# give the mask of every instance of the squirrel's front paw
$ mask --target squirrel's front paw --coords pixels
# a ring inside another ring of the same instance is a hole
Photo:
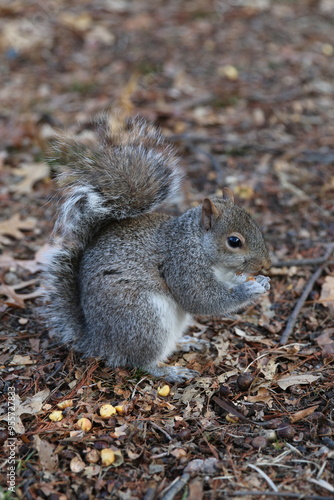
[[[253,295],[259,295],[264,293],[270,289],[270,278],[261,275],[257,275],[254,280],[247,281],[244,285],[246,286],[249,292]]]

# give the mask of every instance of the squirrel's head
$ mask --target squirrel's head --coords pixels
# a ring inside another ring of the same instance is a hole
[[[203,201],[202,208],[201,224],[204,235],[205,245],[208,251],[208,255],[214,256],[214,260],[213,265],[223,267],[232,271],[246,273],[256,273],[263,269],[267,269],[271,266],[271,262],[267,248],[262,234],[259,228],[249,214],[243,209],[235,205],[232,191],[227,188],[223,188],[223,196],[212,199],[207,198]]]

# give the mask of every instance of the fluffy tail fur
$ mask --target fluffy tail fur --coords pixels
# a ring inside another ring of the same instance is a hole
[[[104,114],[99,116],[95,123],[98,140],[89,142],[72,138],[61,138],[56,148],[58,158],[62,158],[67,165],[64,173],[60,175],[58,181],[65,189],[65,199],[59,211],[53,235],[58,247],[53,253],[45,272],[44,277],[49,305],[46,312],[51,328],[64,342],[75,341],[79,336],[84,324],[80,303],[79,290],[77,281],[80,258],[85,247],[102,226],[113,220],[119,220],[140,215],[152,211],[177,191],[181,177],[173,150],[165,141],[160,131],[140,117],[123,119],[115,115]]]
[[[69,166],[59,178],[60,184],[67,186],[66,199],[59,213],[55,229],[65,239],[74,243],[74,246],[84,246],[102,224],[113,219],[119,220],[140,215],[152,211],[177,191],[181,177],[173,150],[165,141],[160,131],[140,117],[123,119],[115,115],[101,114],[95,123],[98,139],[95,143],[89,144],[74,138],[66,138],[59,141],[56,149]]]

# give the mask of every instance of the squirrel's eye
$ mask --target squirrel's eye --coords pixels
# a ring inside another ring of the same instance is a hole
[[[242,246],[242,242],[240,238],[236,236],[231,236],[227,238],[227,240],[228,246],[234,249],[243,247]]]

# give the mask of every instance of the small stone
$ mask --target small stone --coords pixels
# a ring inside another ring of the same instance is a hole
[[[317,433],[319,437],[326,436],[331,436],[333,432],[332,431],[331,427],[326,425],[322,425],[318,430],[318,433]]]
[[[252,440],[251,445],[254,447],[252,448],[258,449],[265,448],[267,444],[267,438],[264,436],[257,436]]]

